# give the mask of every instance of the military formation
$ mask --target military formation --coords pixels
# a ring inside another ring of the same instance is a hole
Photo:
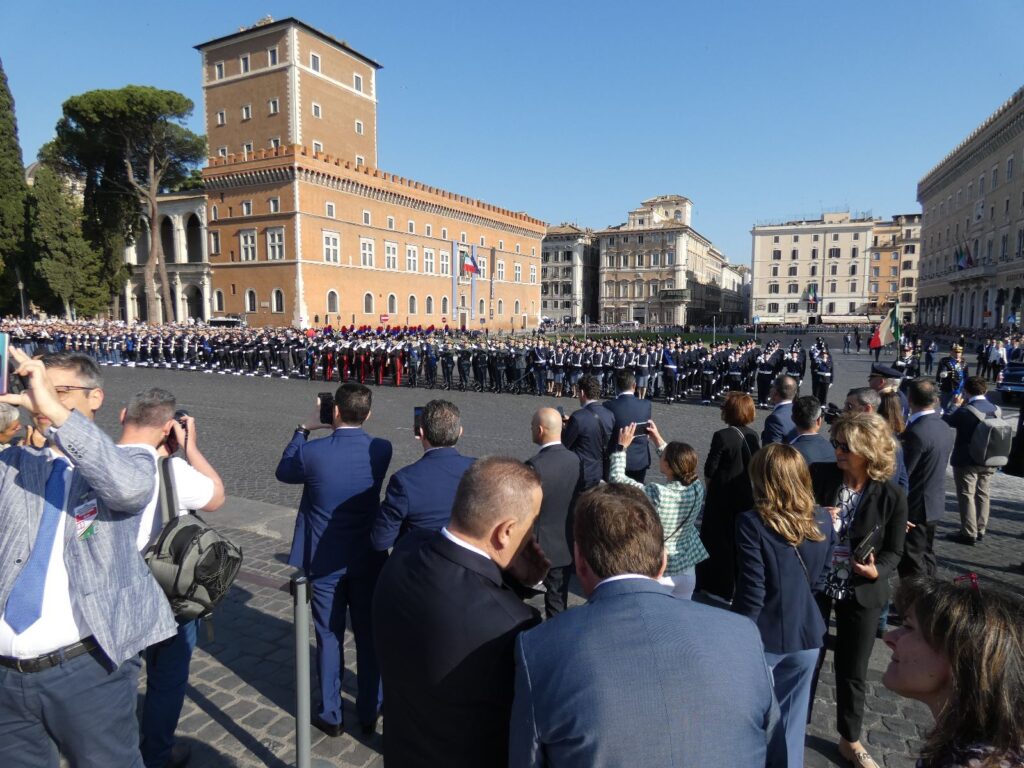
[[[759,344],[753,340],[708,342],[667,336],[652,338],[581,338],[530,334],[508,336],[430,328],[221,328],[202,326],[6,321],[0,327],[30,354],[59,350],[87,352],[103,365],[186,370],[210,374],[342,382],[452,390],[578,397],[580,379],[586,374],[599,378],[604,396],[614,396],[615,374],[628,370],[636,376],[638,396],[670,403],[688,402],[713,403],[730,390],[750,392],[760,408],[768,408],[771,380],[782,373],[792,376],[825,404],[834,376],[833,359],[827,344],[820,336],[806,348],[798,338],[786,348],[778,339]],[[961,347],[954,345],[953,352],[939,361],[936,372],[942,393],[952,398],[961,388],[968,372]],[[906,380],[921,374],[922,348],[907,342],[892,365]]]

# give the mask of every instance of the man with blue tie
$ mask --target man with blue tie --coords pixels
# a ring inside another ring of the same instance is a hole
[[[757,627],[748,618],[673,596],[670,588],[658,583],[666,565],[662,526],[655,510],[642,491],[622,484],[603,484],[584,493],[576,504],[574,526],[577,574],[589,601],[517,636],[515,647],[516,677],[509,738],[509,765],[518,768],[586,768],[600,766],[742,766],[748,768],[786,765],[786,752],[772,680]]]
[[[794,436],[795,426],[792,416],[793,402],[798,390],[798,382],[794,377],[787,375],[779,375],[772,384],[770,398],[773,408],[772,413],[767,417],[761,437],[762,446],[772,443],[782,443]]]
[[[455,446],[463,432],[459,410],[455,404],[441,399],[427,402],[422,411],[420,432],[417,436],[425,451],[420,459],[394,473],[389,480],[384,500],[375,519],[371,540],[374,550],[383,551],[394,546],[401,536],[413,529],[439,530],[447,524],[460,480],[475,459],[461,454]]]
[[[643,483],[650,464],[649,442],[646,435],[646,425],[651,416],[652,406],[651,401],[638,399],[635,395],[636,381],[634,374],[630,371],[623,369],[615,373],[615,384],[617,397],[604,403],[604,407],[611,412],[614,418],[613,428],[609,440],[607,452],[610,454],[615,448],[620,430],[632,424],[643,425],[643,433],[638,428],[635,438],[627,450],[626,475],[637,482]]]
[[[103,400],[102,382],[94,359],[78,353],[58,353],[33,361],[16,349],[10,351],[29,387],[24,393],[0,396],[0,401],[26,408],[49,443],[43,450],[19,446],[0,453],[0,605],[0,766],[47,768],[58,765],[58,750],[75,766],[116,766],[143,768],[135,715],[140,651],[175,634],[176,627],[169,603],[136,550],[139,517],[155,487],[156,466],[145,448],[118,448],[92,421]]]
[[[567,418],[561,434],[561,442],[581,459],[583,470],[584,489],[597,485],[604,476],[609,444],[614,431],[615,416],[597,400],[601,393],[601,383],[599,378],[587,374],[580,380],[579,395],[580,408]]]
[[[357,712],[363,733],[372,733],[376,726],[380,701],[380,674],[372,639],[371,600],[385,553],[374,552],[370,542],[371,529],[379,509],[380,490],[392,456],[391,442],[369,435],[362,426],[371,413],[372,393],[364,384],[344,383],[335,392],[332,424],[321,424],[319,414],[297,427],[275,471],[278,481],[304,485],[288,564],[303,569],[310,581],[322,702],[313,724],[329,736],[339,736],[343,729],[341,681],[346,610],[350,611],[356,646],[358,674]],[[311,430],[332,429],[327,438],[306,442]]]

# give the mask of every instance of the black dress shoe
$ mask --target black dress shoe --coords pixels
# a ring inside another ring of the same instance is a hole
[[[343,733],[344,729],[343,723],[333,724],[327,722],[318,716],[314,716],[311,723],[318,729],[328,736],[333,738],[339,736]]]
[[[948,533],[946,539],[955,543],[971,546],[976,545],[976,539],[966,536],[960,532]]]
[[[984,538],[985,534],[983,533],[978,533],[976,541],[980,543]]]
[[[364,723],[360,725],[361,733],[362,735],[367,736],[372,735],[376,732],[376,728],[379,721],[379,716],[370,723]]]
[[[171,756],[165,768],[182,768],[189,763],[191,755],[191,748],[190,744],[182,742],[175,742],[172,748]]]

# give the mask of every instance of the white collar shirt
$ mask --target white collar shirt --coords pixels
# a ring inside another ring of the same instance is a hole
[[[908,426],[924,416],[933,414],[937,413],[935,409],[929,409],[913,413],[908,417],[907,426]]]
[[[447,527],[443,527],[441,530],[441,535],[448,540],[457,545],[463,548],[479,555],[489,560],[493,559],[483,550],[459,538],[448,531]]]

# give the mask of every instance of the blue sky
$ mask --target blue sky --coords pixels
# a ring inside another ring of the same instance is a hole
[[[917,210],[916,181],[1024,83],[1017,33],[1024,25],[1024,4],[1018,0],[990,0],[977,4],[949,2],[673,2],[654,4],[589,0],[520,0],[514,3],[379,0],[365,3],[183,0],[173,4],[119,0],[58,0],[35,3],[4,0],[0,53],[15,99],[25,161],[51,136],[63,99],[82,91],[138,83],[182,91],[197,103],[193,129],[202,132],[199,55],[192,46],[251,24],[265,14],[296,17],[339,38],[385,66],[378,76],[378,143],[381,168],[555,222],[567,220],[598,228],[624,221],[627,211],[649,196],[671,193],[685,194],[695,202],[694,226],[737,263],[749,263],[752,224],[846,208],[882,216]]]

